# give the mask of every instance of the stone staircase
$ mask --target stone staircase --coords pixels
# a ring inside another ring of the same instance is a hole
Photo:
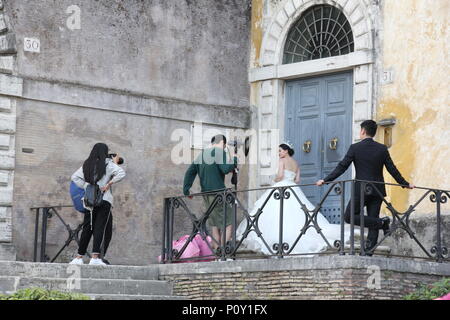
[[[87,295],[96,300],[181,300],[186,298],[173,296],[172,284],[166,281],[158,280],[158,266],[99,266],[40,263],[0,261],[0,294],[10,294],[20,289],[35,287],[61,291],[79,292]]]
[[[360,245],[360,232],[359,228],[355,227],[354,240],[354,248],[355,254],[359,254],[361,246]],[[387,246],[384,246],[380,245],[374,252],[373,254],[376,255],[389,256],[391,252],[391,248]],[[350,241],[347,241],[344,246],[344,251],[348,254],[350,250]],[[325,254],[334,253],[338,249],[328,249],[328,250],[323,253]],[[346,234],[349,234],[350,231],[346,229]],[[381,233],[382,235],[381,231],[380,234],[379,239],[381,239]],[[365,236],[367,239],[367,233],[366,231]],[[348,226],[345,227],[348,228]]]

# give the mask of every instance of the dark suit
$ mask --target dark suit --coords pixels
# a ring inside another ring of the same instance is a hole
[[[325,182],[333,181],[345,172],[352,162],[354,163],[356,172],[355,180],[363,180],[380,182],[384,182],[383,171],[384,165],[392,177],[396,180],[398,184],[408,186],[409,184],[402,176],[394,164],[386,146],[375,141],[371,138],[366,138],[360,142],[351,145],[345,157],[338,165],[333,172],[324,179]],[[373,246],[378,241],[378,230],[382,228],[382,223],[379,214],[383,198],[386,195],[385,184],[373,184],[380,191],[372,190],[365,193],[364,200],[364,206],[366,206],[368,215],[364,220],[365,227],[369,228],[369,233],[367,238]],[[355,213],[355,225],[359,225],[360,221],[360,209],[361,205],[360,188],[360,182],[355,183],[354,211]],[[349,202],[344,217],[346,222],[350,224],[351,207]],[[379,193],[383,196],[382,198]]]

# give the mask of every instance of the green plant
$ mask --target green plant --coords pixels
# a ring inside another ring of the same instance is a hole
[[[440,281],[430,285],[420,284],[417,290],[414,292],[405,296],[404,299],[407,300],[432,300],[438,298],[447,294],[450,292],[450,278],[444,278]]]
[[[79,293],[63,292],[53,290],[49,290],[41,288],[28,288],[19,290],[13,294],[9,295],[0,295],[0,300],[90,300],[90,297]]]

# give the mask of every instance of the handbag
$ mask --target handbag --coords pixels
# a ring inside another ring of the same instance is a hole
[[[84,206],[88,208],[92,208],[99,207],[101,204],[103,200],[103,193],[100,188],[98,184],[93,185],[89,184],[88,184],[85,190],[85,193],[83,201],[84,201]]]

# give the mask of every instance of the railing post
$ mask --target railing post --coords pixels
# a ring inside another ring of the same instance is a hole
[[[441,234],[441,204],[442,192],[440,191],[436,191],[436,205],[437,223],[436,234],[436,238],[437,244],[436,242],[437,252],[437,262],[441,263],[442,261],[443,263],[443,252]]]
[[[168,205],[168,199],[166,198],[164,198],[163,211],[163,221],[162,240],[162,244],[161,259],[160,263],[165,263],[166,258],[167,246],[167,241],[166,237],[167,233],[167,221],[168,213],[167,215]]]
[[[365,232],[364,223],[364,211],[365,193],[365,189],[367,185],[365,182],[361,182],[360,187],[360,238],[360,254],[361,256],[365,256],[365,241],[364,230]]]
[[[38,244],[39,223],[40,208],[36,208],[35,228],[34,245],[33,261],[36,262],[38,262],[37,258]]]
[[[226,251],[225,253],[226,247],[226,221],[227,209],[226,191],[223,191],[222,195],[223,213],[223,227],[222,231],[221,248],[221,259],[222,261],[226,261]]]
[[[40,258],[40,262],[46,262],[45,253],[46,255],[46,237],[48,221],[48,216],[49,208],[43,208],[42,226],[41,235],[41,247]]]
[[[168,257],[168,262],[172,264],[173,258],[173,222],[174,210],[173,199],[172,197],[169,201],[168,220],[167,229],[168,227],[168,232],[167,236],[168,242],[168,253],[167,251]]]
[[[285,190],[282,186],[279,190],[280,192],[280,216],[279,235],[279,241],[278,254],[279,258],[283,258],[283,227],[284,202],[284,194]]]
[[[344,218],[345,212],[345,182],[341,182],[341,211],[340,220],[341,226],[340,224],[341,230],[341,236],[340,240],[341,242],[340,251],[339,255],[345,255],[345,234],[344,236],[345,230],[345,222]]]
[[[352,180],[351,185],[351,195],[350,212],[351,216],[350,217],[350,255],[354,255],[355,254],[354,247],[354,228],[355,202],[355,180]]]
[[[232,230],[232,257],[234,260],[236,253],[236,239],[237,219],[237,188],[235,188],[235,192],[233,194],[234,198],[233,199],[233,211]]]

